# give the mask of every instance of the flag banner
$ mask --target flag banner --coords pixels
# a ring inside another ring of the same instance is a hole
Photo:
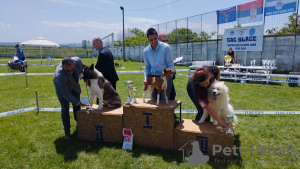
[[[275,15],[280,14],[292,12],[295,12],[296,10],[297,4],[297,0],[266,0],[265,5],[265,16]]]
[[[237,23],[238,25],[248,23],[254,22],[263,21],[263,0],[259,0],[255,1],[240,5],[237,6]]]
[[[259,25],[255,26],[243,27],[229,29],[225,29],[222,40],[222,50],[227,52],[229,48],[232,48],[234,52],[235,51],[262,51],[263,40],[264,26],[265,25]]]
[[[231,22],[236,21],[236,6],[234,6],[234,7],[226,9],[227,10],[218,10],[217,13],[217,24],[221,24]]]

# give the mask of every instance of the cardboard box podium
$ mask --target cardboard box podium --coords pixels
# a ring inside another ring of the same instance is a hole
[[[174,109],[181,103],[180,101],[172,100],[169,101],[169,104],[166,104],[165,100],[160,100],[159,106],[156,105],[156,100],[145,99],[146,103],[143,103],[143,98],[137,98],[137,104],[129,105],[123,105],[123,128],[127,128],[131,129],[134,136],[133,140],[133,144],[143,146],[160,148],[174,150]]]
[[[232,158],[233,156],[233,152],[231,152],[229,156],[224,155],[223,153],[223,149],[226,147],[232,148],[234,144],[234,136],[230,134],[226,135],[225,133],[219,133],[214,125],[210,122],[205,122],[201,124],[198,123],[198,121],[189,119],[183,119],[179,125],[175,128],[175,150],[179,150],[177,151],[184,150],[185,152],[190,151],[191,151],[193,147],[192,148],[191,142],[197,140],[199,143],[199,147],[203,154],[211,156],[213,156],[212,150],[213,150],[213,145],[220,145],[222,148],[222,151],[220,153],[216,153],[214,156],[219,157]]]
[[[120,144],[123,140],[122,129],[122,123],[123,107],[115,108],[111,108],[102,106],[102,110],[98,111],[97,110],[91,111],[88,109],[83,109],[77,112],[78,137],[81,139],[90,140],[100,141],[113,142],[120,142]],[[92,107],[96,109],[99,106],[94,104]]]

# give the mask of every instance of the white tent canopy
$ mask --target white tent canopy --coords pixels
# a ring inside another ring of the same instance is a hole
[[[27,46],[32,46],[47,47],[60,47],[59,45],[53,42],[49,41],[42,37],[39,37],[35,38],[35,39],[20,43],[20,45]]]
[[[35,39],[20,43],[20,45],[27,46],[38,46],[40,47],[41,63],[42,65],[42,52],[41,47],[60,47],[59,45],[53,42],[49,41],[42,37],[39,37],[35,38]]]

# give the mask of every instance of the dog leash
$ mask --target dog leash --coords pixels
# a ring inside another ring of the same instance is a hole
[[[86,89],[88,97],[89,98],[90,98],[88,92],[87,86],[86,84]]]

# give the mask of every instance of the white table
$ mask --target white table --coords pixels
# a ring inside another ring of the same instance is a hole
[[[237,79],[238,80],[247,79],[248,74],[249,75],[253,76],[265,76],[266,81],[267,85],[269,82],[269,78],[271,77],[267,75],[272,74],[272,71],[275,69],[277,69],[277,67],[271,67],[253,66],[227,66],[229,67],[221,66],[217,66],[223,70],[221,73],[222,74],[227,74],[234,75],[234,77],[235,83]],[[249,73],[249,70],[266,70],[266,74],[263,74]],[[235,71],[238,70],[240,71],[242,69],[246,69],[245,73],[239,73]],[[233,72],[224,72],[224,69],[233,69]],[[238,78],[237,75],[243,75],[247,77],[245,78]]]

